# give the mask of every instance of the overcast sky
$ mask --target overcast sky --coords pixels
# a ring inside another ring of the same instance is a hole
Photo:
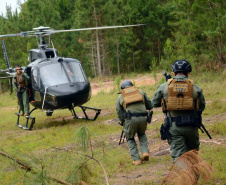
[[[18,0],[0,0],[0,15],[2,15],[2,12],[4,16],[6,13],[6,2],[7,4],[7,5],[11,5],[12,10],[14,13],[17,7],[17,11],[20,12],[20,10],[18,4]],[[25,0],[19,0],[19,2],[24,3]]]

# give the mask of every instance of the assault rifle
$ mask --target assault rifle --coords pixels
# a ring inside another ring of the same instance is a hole
[[[170,138],[171,135],[169,131],[170,127],[172,123],[171,122],[171,116],[169,112],[169,117],[168,119],[167,112],[163,112],[165,113],[165,117],[164,124],[161,125],[160,133],[161,137],[161,140],[165,140]],[[170,78],[172,78],[170,74],[168,74],[164,71],[161,73],[164,75],[166,83]]]
[[[200,124],[199,128],[202,132],[203,134],[205,132],[210,139],[212,139],[212,138],[209,133],[206,129],[202,122],[202,118],[201,113],[202,115],[202,110],[201,109],[197,111],[196,110],[196,114],[199,114],[197,115],[198,117],[198,121]]]
[[[123,129],[122,130],[119,143],[120,146],[121,142],[122,138],[123,138],[123,142],[124,144],[125,135]],[[119,125],[123,126],[123,122],[118,122]],[[123,135],[124,133],[124,137]]]
[[[202,131],[203,134],[205,132],[211,140],[212,138],[211,136],[206,129],[204,125],[201,123],[201,127],[199,129]],[[202,129],[204,129],[202,130]],[[204,130],[204,131],[203,131]]]
[[[166,83],[168,80],[168,79],[172,78],[170,74],[168,74],[164,71],[161,73],[164,75]]]

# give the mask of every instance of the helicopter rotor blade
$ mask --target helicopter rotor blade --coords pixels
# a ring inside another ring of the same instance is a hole
[[[23,37],[32,36],[36,36],[34,35],[35,31],[25,31],[27,32],[22,32],[13,34],[1,35],[0,34],[0,38],[7,37],[15,37],[19,36]]]
[[[50,34],[48,35],[52,34],[66,32],[72,32],[79,31],[94,30],[107,29],[118,28],[131,27],[142,26],[146,24],[137,24],[135,25],[126,25],[110,26],[99,27],[87,28],[76,29],[64,30],[45,30],[46,34]]]

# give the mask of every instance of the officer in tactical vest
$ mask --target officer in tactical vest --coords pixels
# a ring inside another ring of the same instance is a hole
[[[121,93],[118,98],[116,105],[116,109],[119,120],[123,123],[123,130],[125,134],[129,148],[130,154],[133,160],[133,164],[135,165],[139,165],[141,164],[141,160],[144,161],[148,161],[149,159],[149,150],[147,141],[147,137],[145,133],[147,126],[147,117],[148,115],[146,110],[151,110],[152,108],[151,100],[148,97],[144,92],[140,90],[136,87],[134,87],[131,81],[123,81],[121,85]],[[140,144],[140,148],[142,155],[142,157],[140,157],[134,137],[137,132]]]
[[[18,99],[18,103],[20,107],[20,111],[22,111],[23,112],[19,114],[22,116],[28,116],[29,114],[29,96],[27,87],[30,80],[30,78],[26,73],[22,72],[22,69],[20,65],[17,65],[16,68],[16,73],[13,77],[14,82],[13,84],[14,90],[15,88],[16,95]]]
[[[174,72],[175,76],[159,86],[152,100],[153,107],[160,107],[161,105],[163,111],[166,115],[165,122],[161,127],[160,134],[161,132],[161,139],[163,140],[167,139],[170,146],[171,155],[174,161],[181,155],[186,152],[193,149],[199,149],[200,142],[199,141],[199,136],[198,129],[201,124],[201,114],[205,107],[205,101],[202,90],[190,80],[188,79],[188,75],[192,70],[190,63],[187,61],[182,59],[175,61],[172,65],[172,71]]]

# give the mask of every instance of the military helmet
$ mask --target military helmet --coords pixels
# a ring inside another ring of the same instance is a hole
[[[192,68],[189,62],[183,59],[181,59],[176,61],[175,61],[173,65],[172,63],[172,71],[176,73],[180,72],[184,73],[185,71],[185,73],[193,71],[192,70]]]
[[[121,84],[121,89],[123,89],[127,87],[133,86],[132,82],[130,81],[123,81]]]

